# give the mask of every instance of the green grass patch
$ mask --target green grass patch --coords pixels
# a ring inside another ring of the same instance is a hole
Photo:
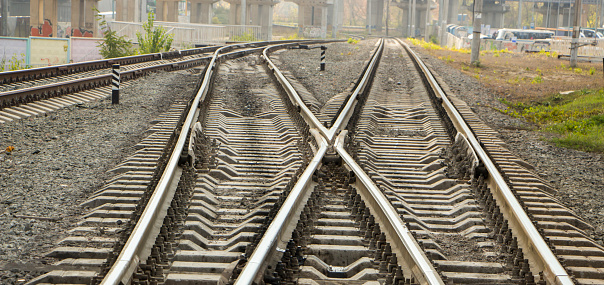
[[[558,136],[551,140],[559,146],[594,152],[604,152],[604,89],[598,90],[584,90],[575,92],[565,95],[557,94],[538,102],[525,103],[521,102],[515,103],[506,100],[502,100],[508,107],[500,111],[513,117],[522,118],[539,126],[542,131],[558,134]]]

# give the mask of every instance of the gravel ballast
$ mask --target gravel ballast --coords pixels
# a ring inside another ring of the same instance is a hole
[[[4,149],[9,146],[16,148],[9,154],[0,154],[0,258],[0,284],[17,284],[37,276],[36,271],[53,261],[43,256],[65,235],[65,231],[74,227],[86,210],[78,206],[111,177],[105,173],[134,151],[133,146],[146,136],[142,133],[151,126],[151,122],[168,109],[175,101],[191,97],[200,75],[185,71],[171,72],[161,72],[135,80],[121,90],[120,105],[111,105],[111,95],[103,100],[75,105],[46,114],[0,124],[0,147]]]
[[[596,228],[590,236],[604,246],[604,154],[591,153],[558,147],[547,141],[551,134],[536,131],[534,126],[522,120],[508,116],[494,109],[506,109],[498,99],[496,92],[485,87],[474,78],[463,74],[458,70],[450,67],[440,60],[422,52],[421,48],[411,47],[417,52],[421,54],[421,58],[436,76],[445,91],[453,94],[465,101],[484,123],[501,134],[500,138],[505,141],[509,150],[517,156],[535,167],[535,172],[551,184],[557,191],[554,195],[562,204],[568,207]]]
[[[596,228],[590,235],[603,245],[604,230],[604,155],[557,147],[547,141],[549,134],[535,131],[533,126],[519,119],[510,117],[493,109],[495,108],[504,109],[505,107],[498,99],[495,92],[486,88],[475,79],[447,65],[441,60],[423,53],[421,48],[411,47],[421,54],[422,59],[433,72],[447,94],[453,94],[464,100],[485,123],[499,133],[502,140],[506,142],[509,150],[517,156],[535,167],[534,171],[558,190],[555,196],[561,203],[574,211],[580,216]],[[351,78],[357,79],[362,68],[351,68],[351,65],[361,66],[369,57],[369,52],[375,43],[375,39],[368,39],[354,45],[340,43],[328,45],[327,67],[330,72],[335,74],[331,77],[322,77],[318,71],[312,69],[313,65],[301,54],[309,51],[290,50],[280,55],[286,68],[299,75],[299,81],[309,90],[343,90]],[[329,51],[348,47],[352,46],[359,55],[356,63],[351,62],[345,57],[329,57]],[[329,100],[320,93],[313,93],[321,101]],[[360,58],[360,54],[367,54],[365,58]],[[341,45],[336,48],[331,45]],[[306,68],[297,70],[301,66]]]

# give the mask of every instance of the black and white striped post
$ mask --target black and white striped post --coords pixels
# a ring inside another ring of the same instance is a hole
[[[119,95],[120,75],[120,65],[118,64],[113,64],[112,67],[112,104],[119,104]]]
[[[321,46],[321,56],[320,69],[321,71],[325,71],[325,56],[327,47],[325,46]]]

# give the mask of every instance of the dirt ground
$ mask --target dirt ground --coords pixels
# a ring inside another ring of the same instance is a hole
[[[470,66],[470,54],[461,52],[442,49],[444,50],[425,50],[424,52],[433,55],[455,69],[461,70],[464,74],[472,76],[490,89],[497,92],[499,97],[512,101],[519,101],[528,102],[540,99],[560,92],[585,89],[585,88],[596,89],[604,88],[603,63],[579,62],[577,68],[573,69],[569,68],[570,63],[568,58],[560,59],[541,53],[528,53],[484,52],[479,56],[480,67]]]

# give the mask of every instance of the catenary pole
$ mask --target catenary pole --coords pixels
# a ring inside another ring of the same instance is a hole
[[[480,40],[481,33],[482,7],[482,0],[474,0],[473,28],[473,36],[471,44],[471,64],[475,66],[479,65]]]
[[[571,42],[571,48],[570,67],[575,68],[577,65],[578,42],[578,40],[580,32],[580,26],[579,28],[580,22],[581,0],[575,0],[575,10],[575,14],[573,20],[573,32]]]

